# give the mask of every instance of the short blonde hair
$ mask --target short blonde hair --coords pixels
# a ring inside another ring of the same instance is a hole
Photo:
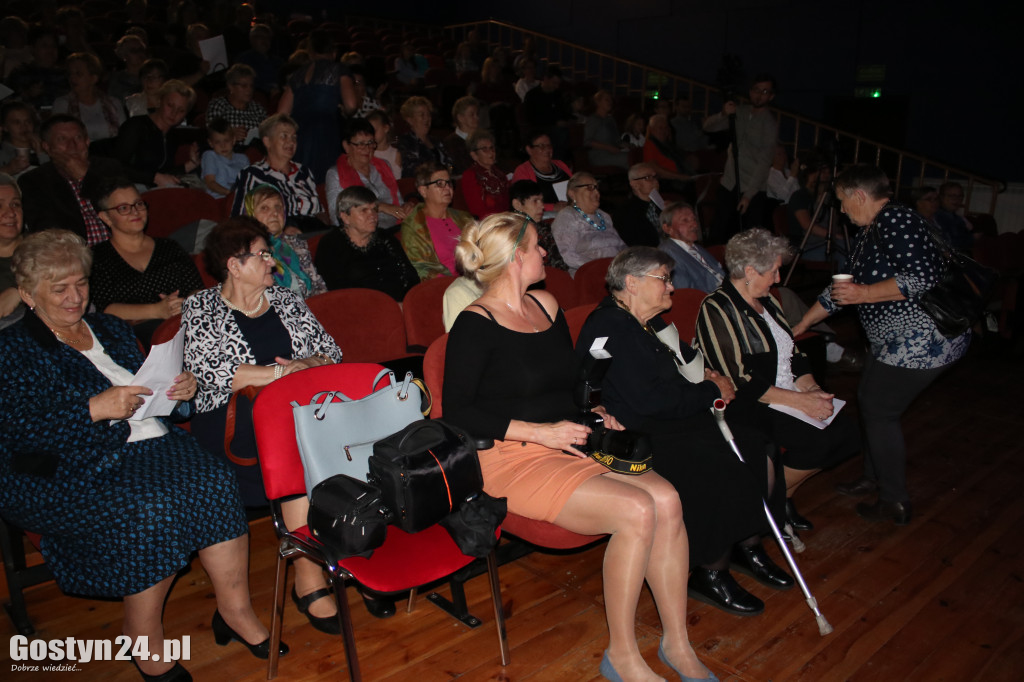
[[[172,79],[166,81],[157,92],[161,104],[167,96],[173,93],[178,94],[186,98],[189,111],[194,104],[196,99],[195,91],[183,81],[176,79]]]
[[[297,133],[298,129],[298,125],[292,117],[284,113],[278,113],[267,117],[259,124],[258,133],[261,140],[272,135],[275,127],[282,124],[291,126]]]
[[[34,295],[40,281],[45,280],[56,281],[80,271],[86,278],[91,274],[92,254],[84,239],[71,231],[60,229],[50,229],[29,234],[25,236],[14,252],[11,265],[18,287]]]
[[[477,223],[472,224],[464,230],[455,251],[456,263],[463,274],[473,279],[485,288],[500,276],[514,257],[515,251],[522,247],[524,240],[519,234],[524,234],[531,220],[518,213],[507,212],[492,215]]]
[[[402,105],[400,111],[401,116],[406,119],[412,117],[416,109],[420,107],[426,108],[428,112],[432,112],[432,104],[427,98],[420,96],[411,96]]]

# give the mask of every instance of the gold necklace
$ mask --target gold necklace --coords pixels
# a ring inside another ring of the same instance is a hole
[[[256,307],[250,310],[245,310],[237,306],[227,299],[222,292],[221,297],[227,307],[233,310],[241,313],[247,317],[253,317],[262,308],[264,303],[266,300],[266,292],[264,291],[261,296]]]
[[[84,336],[77,339],[65,336],[51,328],[51,332],[61,341],[66,344],[71,346],[84,345],[90,340]]]

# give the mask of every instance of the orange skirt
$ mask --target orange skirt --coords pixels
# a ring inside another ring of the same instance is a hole
[[[495,497],[507,497],[509,511],[532,519],[553,522],[575,489],[589,478],[607,473],[608,469],[589,458],[581,458],[537,444],[517,441],[496,441],[494,447],[478,452],[482,471],[485,491]]]

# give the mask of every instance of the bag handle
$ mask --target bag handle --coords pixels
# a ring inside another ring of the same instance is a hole
[[[243,395],[253,402],[260,391],[260,387],[248,386],[232,394],[229,400],[226,413],[224,437],[224,452],[228,459],[236,465],[246,467],[256,465],[259,459],[255,456],[250,458],[238,456],[231,451],[231,443],[235,435],[237,414],[237,400],[239,395]]]
[[[339,398],[339,402],[358,402],[369,398],[379,391],[375,390],[377,385],[385,375],[389,376],[391,389],[396,387],[397,383],[393,371],[385,368],[376,375],[371,384],[371,393],[359,399],[354,399],[337,390],[327,391],[322,391],[313,396],[310,402],[310,405],[320,404],[314,414],[316,420],[321,421],[325,418],[328,406],[333,403],[335,398]],[[327,396],[321,403],[321,396]],[[389,387],[385,387],[379,390],[385,390]]]

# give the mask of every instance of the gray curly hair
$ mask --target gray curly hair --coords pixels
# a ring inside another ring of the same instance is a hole
[[[730,279],[743,279],[745,266],[751,266],[759,273],[764,274],[774,266],[776,259],[781,257],[784,263],[792,257],[792,248],[787,238],[774,235],[764,228],[753,228],[736,234],[726,243],[725,258]]]

